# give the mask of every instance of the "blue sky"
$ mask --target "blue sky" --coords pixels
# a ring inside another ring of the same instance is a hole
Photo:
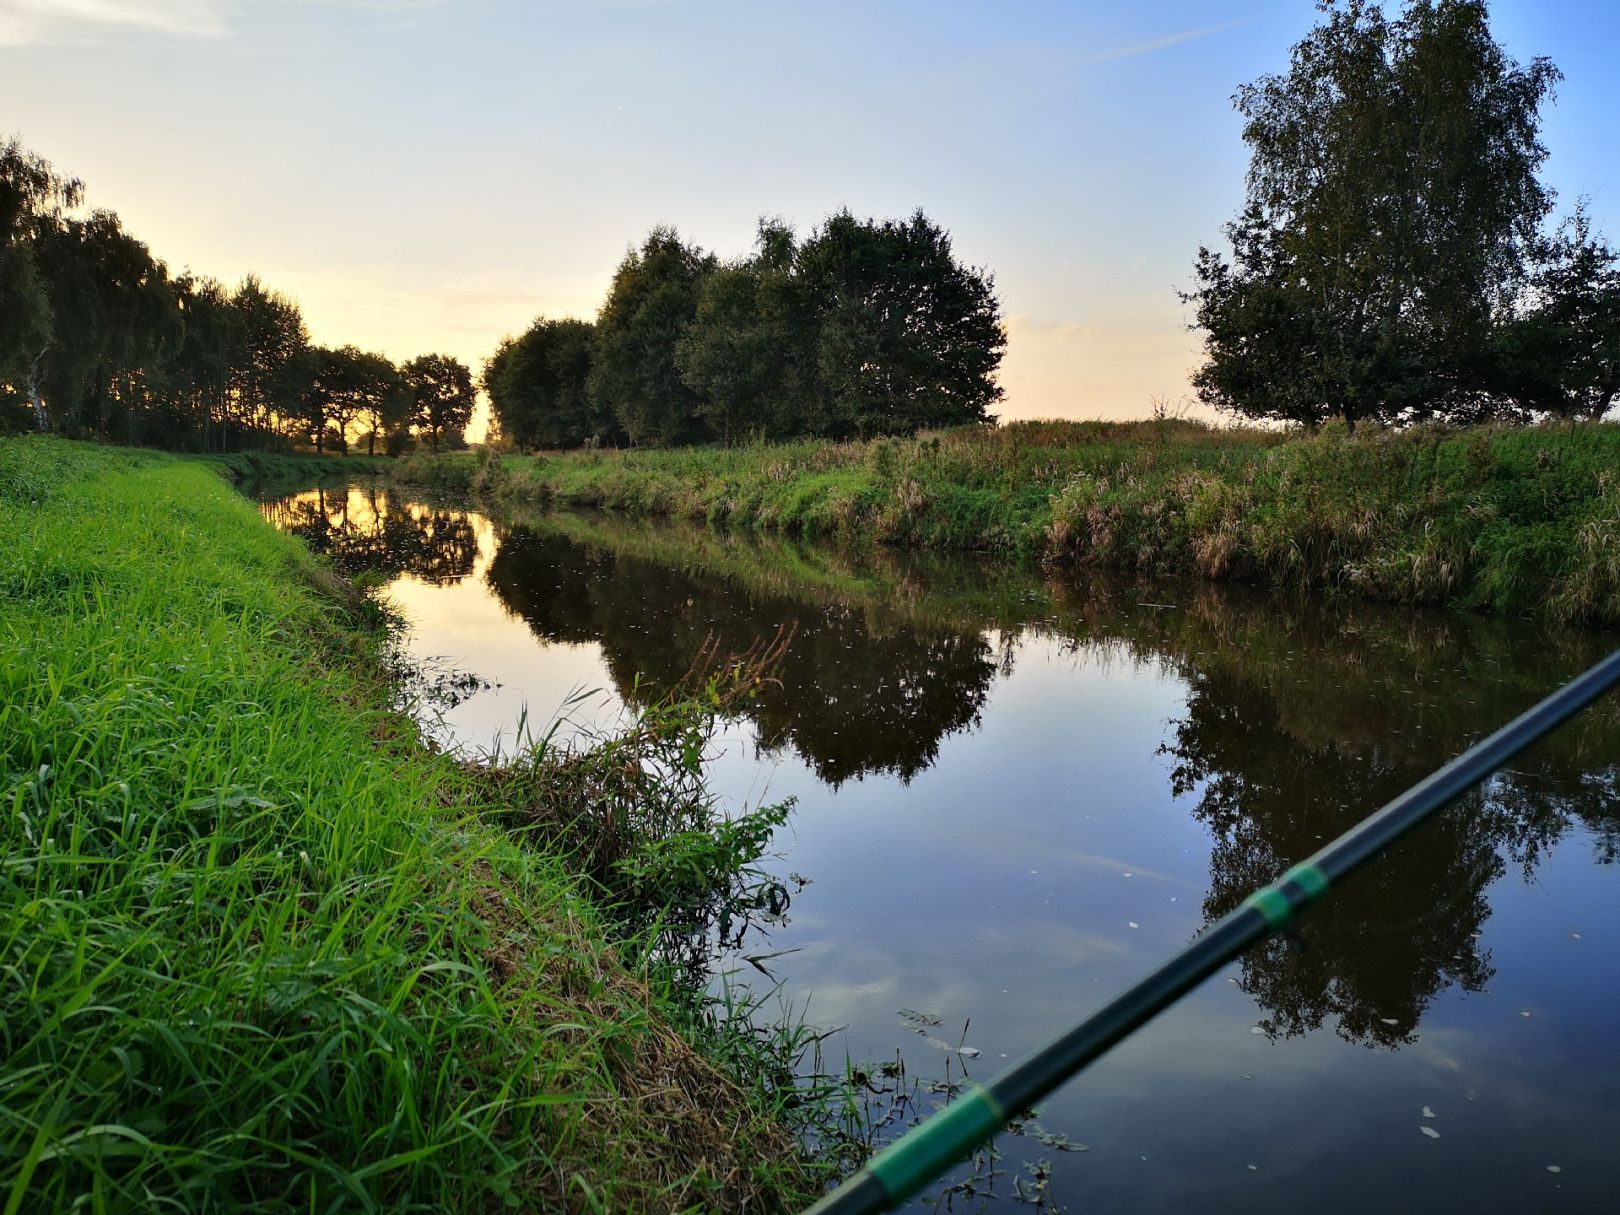
[[[1177,297],[1199,242],[1213,242],[1240,200],[1246,158],[1229,98],[1237,85],[1278,67],[1315,18],[1307,0],[1108,3],[782,3],[730,0],[0,0],[0,127],[87,182],[92,203],[111,207],[168,262],[232,281],[250,270],[299,299],[318,341],[359,344],[400,358],[441,349],[478,366],[499,338],[539,315],[593,315],[624,247],[659,222],[726,256],[746,250],[758,216],[777,213],[805,230],[838,206],[880,217],[922,208],[953,232],[959,257],[994,270],[1010,333],[1002,416],[1131,417],[1184,395],[1199,346]],[[1544,124],[1549,180],[1565,205],[1586,194],[1603,229],[1620,238],[1620,5],[1608,0],[1496,0],[1493,29],[1517,59],[1548,54],[1566,75]]]

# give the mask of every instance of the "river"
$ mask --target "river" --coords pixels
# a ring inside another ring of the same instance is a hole
[[[868,1066],[901,1057],[923,1108],[963,1069],[982,1080],[1117,993],[1262,884],[1619,643],[1615,634],[1210,584],[1137,580],[906,553],[860,553],[577,512],[495,517],[371,485],[268,496],[262,509],[349,571],[371,577],[408,622],[407,649],[427,670],[475,676],[434,710],[427,727],[443,744],[486,755],[546,729],[566,703],[562,739],[606,728],[680,678],[707,637],[735,652],[787,625],[796,629],[777,682],[719,732],[710,784],[732,808],[796,799],[771,864],[794,893],[787,915],[751,945],[782,985],[775,997],[817,1026],[844,1026],[822,1049]],[[1026,1134],[999,1139],[1000,1162],[951,1196],[950,1210],[999,1209],[1044,1182],[1048,1205],[1067,1210],[1181,1212],[1304,1207],[1317,1212],[1613,1210],[1620,1179],[1620,703],[1612,696],[1334,893],[1289,935],[1258,947],[1050,1098]]]

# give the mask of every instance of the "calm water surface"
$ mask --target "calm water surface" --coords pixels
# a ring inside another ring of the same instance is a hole
[[[784,993],[818,1025],[847,1027],[828,1049],[864,1061],[903,1055],[912,1074],[938,1079],[961,1068],[896,1015],[907,1008],[941,1018],[933,1035],[980,1051],[967,1070],[983,1079],[1132,982],[1258,886],[1620,642],[1614,634],[1299,599],[1200,584],[1149,583],[890,554],[856,555],[591,515],[499,519],[358,487],[268,499],[265,512],[352,571],[375,571],[411,624],[411,652],[497,683],[441,714],[432,728],[452,746],[510,749],[520,719],[538,734],[576,692],[596,689],[560,731],[599,727],[678,680],[711,633],[730,651],[797,622],[780,684],[723,732],[711,779],[732,806],[797,798],[777,868],[811,878],[769,940]],[[1612,698],[1342,889],[1288,938],[1260,946],[1048,1101],[1039,1124],[1090,1150],[1057,1152],[1029,1137],[1004,1137],[996,1193],[1006,1200],[1026,1161],[1049,1160],[1060,1206],[1094,1211],[1610,1211],[1620,1205],[1620,708]]]

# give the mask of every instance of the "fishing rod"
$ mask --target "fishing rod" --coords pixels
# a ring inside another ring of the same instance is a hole
[[[1620,683],[1620,654],[1618,650],[1443,767],[1262,888],[1157,969],[1099,1010],[984,1085],[969,1090],[877,1154],[867,1165],[810,1208],[806,1215],[875,1215],[898,1206],[1020,1114],[1259,940],[1287,926],[1299,912],[1447,804]]]

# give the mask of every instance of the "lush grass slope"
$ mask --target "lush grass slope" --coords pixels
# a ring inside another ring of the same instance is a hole
[[[401,462],[396,475],[428,484],[512,499],[593,505],[634,513],[671,515],[810,536],[834,535],[901,545],[980,549],[1124,568],[1332,588],[1395,602],[1445,602],[1498,611],[1537,611],[1564,620],[1620,621],[1620,427],[1614,424],[1465,430],[1428,428],[1349,435],[1339,426],[1302,438],[1249,430],[1216,430],[1185,422],[1032,424],[955,431],[908,440],[520,457],[418,456]]]
[[[354,622],[363,609],[290,538],[276,533],[204,463],[48,440],[0,441],[0,1177],[0,1210],[418,1211],[768,1208],[799,1181],[792,1141],[659,1017],[658,1000],[605,943],[609,931],[559,862],[484,825],[480,779],[421,749],[411,723],[391,712],[375,660],[379,637]]]

